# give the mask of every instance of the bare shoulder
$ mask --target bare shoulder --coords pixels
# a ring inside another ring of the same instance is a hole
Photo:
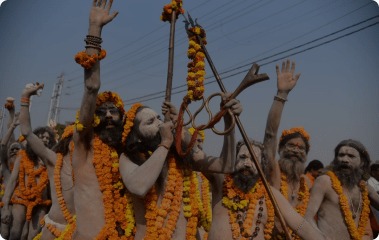
[[[331,181],[329,176],[325,174],[323,175],[319,175],[321,176],[317,177],[315,181],[323,182],[324,183],[328,182],[330,183]]]
[[[326,175],[322,175],[316,178],[314,182],[313,188],[322,188],[324,189],[330,186],[331,186],[331,180],[329,176],[325,174]]]

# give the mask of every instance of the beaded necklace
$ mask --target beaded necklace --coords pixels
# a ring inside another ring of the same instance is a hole
[[[249,192],[245,193],[235,186],[232,178],[229,174],[224,181],[224,194],[222,202],[224,206],[228,209],[229,221],[231,225],[233,239],[253,239],[257,237],[260,232],[264,210],[263,204],[266,203],[267,217],[267,221],[264,225],[264,238],[267,240],[272,238],[272,232],[274,225],[274,217],[275,215],[273,205],[260,179]],[[254,232],[252,231],[254,222],[253,221],[257,203],[259,204],[258,212],[255,224]]]
[[[336,175],[332,171],[328,171],[326,174],[330,177],[331,181],[332,187],[337,194],[339,198],[339,204],[348,230],[351,238],[355,240],[361,239],[365,232],[365,229],[369,221],[370,206],[370,202],[368,196],[368,190],[366,185],[364,181],[361,181],[359,185],[361,192],[361,198],[363,199],[363,203],[362,210],[357,227],[353,219],[353,215],[351,210],[347,199],[343,192],[343,189],[341,183]]]

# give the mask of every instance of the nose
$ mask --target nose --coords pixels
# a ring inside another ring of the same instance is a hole
[[[110,109],[108,109],[107,108],[105,117],[108,118],[112,118],[112,115]]]
[[[250,158],[246,158],[244,162],[244,166],[247,167],[251,167],[252,166],[252,162],[251,162]]]

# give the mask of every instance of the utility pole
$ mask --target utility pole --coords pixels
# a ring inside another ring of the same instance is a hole
[[[51,99],[49,112],[48,115],[47,123],[48,127],[51,121],[55,123],[57,123],[59,119],[59,114],[60,110],[59,106],[60,102],[60,97],[62,93],[64,78],[64,77],[63,73],[58,76],[58,78],[57,82],[54,86],[54,88]]]

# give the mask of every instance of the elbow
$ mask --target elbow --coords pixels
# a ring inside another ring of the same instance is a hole
[[[125,185],[129,192],[138,197],[142,197],[141,198],[145,197],[149,190],[145,187],[142,187],[141,184],[125,184]]]
[[[86,87],[86,91],[91,94],[97,94],[100,88],[100,83],[98,84],[87,84]]]

